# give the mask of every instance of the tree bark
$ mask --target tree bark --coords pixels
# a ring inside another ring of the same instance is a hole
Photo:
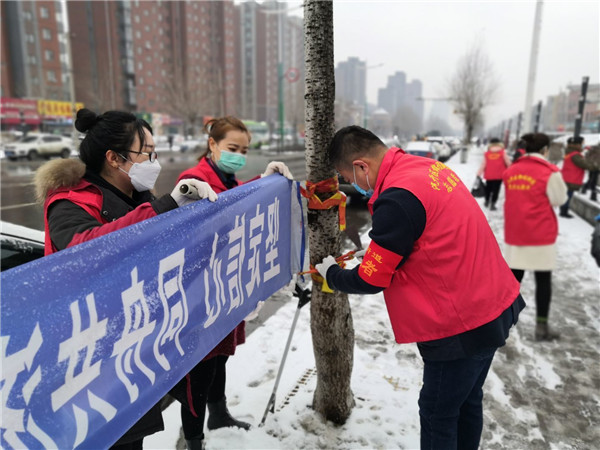
[[[304,16],[306,72],[305,87],[305,110],[307,177],[309,182],[317,182],[336,176],[327,159],[326,149],[334,134],[334,107],[335,89],[333,51],[333,4],[331,0],[305,0]],[[352,317],[347,295],[339,292],[323,293],[318,283],[313,283],[311,306],[311,328],[317,371],[317,385],[313,401],[313,408],[327,419],[337,424],[345,423],[354,404],[350,383],[353,361],[354,334]],[[340,256],[341,236],[339,229],[338,208],[327,210],[308,210],[308,233],[311,265],[315,265],[328,255]],[[323,194],[324,199],[332,194]]]

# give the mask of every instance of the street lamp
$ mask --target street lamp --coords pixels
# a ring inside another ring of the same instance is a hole
[[[384,64],[385,63],[380,63],[370,66],[366,66],[366,63],[365,66],[365,92],[364,107],[363,128],[367,129],[367,122],[368,106],[366,90],[367,78],[367,70],[378,68],[383,66]]]

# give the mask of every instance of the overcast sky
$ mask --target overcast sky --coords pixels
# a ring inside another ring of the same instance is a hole
[[[486,110],[486,127],[492,126],[524,110],[526,88],[536,2],[532,0],[510,1],[423,1],[334,0],[334,16],[335,64],[355,55],[369,66],[384,65],[367,71],[367,95],[369,103],[376,103],[378,89],[386,85],[388,76],[398,71],[406,72],[408,82],[414,78],[422,80],[424,97],[443,97],[447,95],[447,87],[459,60],[476,42],[480,42],[494,66],[501,87],[495,105]],[[600,10],[598,1],[547,1],[543,1],[542,22],[534,99],[534,103],[558,92],[569,84],[580,84],[583,76],[590,76],[590,83],[598,83],[600,67]],[[431,102],[426,102],[426,112]],[[289,2],[291,6],[300,2]]]

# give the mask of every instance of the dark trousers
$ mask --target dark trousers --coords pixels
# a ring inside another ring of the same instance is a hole
[[[598,183],[598,177],[600,172],[597,170],[593,171],[589,171],[588,181],[583,185],[582,191],[583,195],[589,189],[591,192],[590,198],[596,201],[597,195],[596,190]]]
[[[560,207],[560,214],[564,215],[568,213],[569,209],[570,202],[572,197],[573,197],[574,191],[569,189],[567,192],[568,197],[566,202],[561,206]]]
[[[485,203],[486,205],[491,203],[493,206],[497,202],[502,183],[502,180],[486,180],[485,189]]]
[[[536,271],[534,272],[536,287],[536,291],[535,295],[536,303],[536,314],[538,318],[548,319],[552,291],[551,286],[551,271]],[[511,269],[517,280],[520,284],[524,275],[524,270],[515,269]]]
[[[168,393],[181,403],[181,413],[183,434],[186,440],[197,439],[204,439],[203,429],[207,402],[217,402],[224,398],[225,394],[226,372],[225,366],[229,356],[221,355],[199,363],[181,380]]]
[[[483,409],[482,405],[483,393],[482,389],[494,356],[496,348],[482,351],[471,357],[448,361],[440,361],[424,360],[423,386],[420,393],[419,402],[419,409],[421,429],[421,450],[450,450],[454,449],[467,450],[474,450],[478,449],[483,426]]]
[[[136,441],[131,442],[129,443],[117,445],[113,445],[113,446],[109,448],[112,450],[142,450],[143,448],[143,438]]]

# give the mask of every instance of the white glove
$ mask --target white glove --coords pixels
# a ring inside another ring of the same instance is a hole
[[[315,267],[321,276],[326,280],[326,275],[329,268],[334,265],[337,265],[337,262],[333,256],[329,255],[325,257],[321,263],[315,265]]]
[[[362,250],[357,251],[354,253],[354,257],[358,259],[362,260],[366,252],[366,249],[362,249]]]
[[[256,319],[258,316],[259,312],[262,308],[264,304],[264,301],[259,301],[257,304],[256,308],[243,320],[248,321],[250,321]]]
[[[217,199],[217,195],[213,190],[208,183],[195,179],[185,179],[178,182],[171,194],[174,200],[177,202],[178,206],[183,206],[198,200],[208,198],[211,202],[215,202]]]
[[[261,176],[261,178],[271,175],[275,173],[278,173],[287,178],[293,181],[293,177],[287,166],[283,162],[275,161],[271,161],[267,166],[264,172]]]

